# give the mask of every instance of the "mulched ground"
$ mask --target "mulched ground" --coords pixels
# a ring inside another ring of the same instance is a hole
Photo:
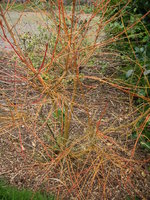
[[[42,118],[35,121],[36,112],[40,104],[36,100],[40,97],[39,93],[25,83],[22,78],[16,78],[15,84],[11,82],[15,74],[19,74],[19,77],[27,77],[20,68],[15,68],[15,62],[11,59],[13,56],[12,52],[6,53],[1,52],[0,69],[0,85],[1,89],[0,112],[1,137],[0,142],[0,178],[5,178],[12,184],[20,188],[29,188],[35,190],[45,190],[56,195],[61,199],[82,199],[99,200],[106,199],[115,200],[126,199],[130,195],[132,200],[136,196],[140,196],[140,199],[149,199],[150,178],[149,169],[150,166],[147,161],[149,158],[149,153],[137,146],[136,152],[134,158],[131,157],[132,152],[135,141],[129,137],[132,131],[132,126],[130,125],[138,115],[135,108],[130,101],[129,96],[115,88],[105,84],[101,84],[97,81],[91,80],[85,80],[81,83],[85,85],[77,91],[76,98],[77,105],[74,110],[70,130],[70,135],[68,144],[68,148],[73,141],[75,144],[72,148],[72,154],[65,149],[61,153],[51,152],[50,145],[52,138],[49,133],[50,131],[46,124],[41,131],[40,126],[43,125]],[[101,65],[82,69],[83,75],[95,75],[103,79],[103,74],[100,73]],[[45,118],[48,114],[47,110],[51,108],[51,100],[46,100],[47,102],[42,111]],[[86,108],[89,112],[91,123],[87,126],[88,117],[85,109],[82,109],[82,105],[86,105]],[[56,124],[51,126],[54,132],[60,128],[60,124]],[[94,136],[97,122],[99,122],[98,134]],[[70,98],[70,86],[65,94]],[[54,163],[48,155],[52,156],[56,159]],[[83,152],[83,155],[77,155],[76,152]],[[84,95],[79,98],[79,93]],[[91,132],[93,135],[89,141]],[[66,152],[68,156],[64,156]]]

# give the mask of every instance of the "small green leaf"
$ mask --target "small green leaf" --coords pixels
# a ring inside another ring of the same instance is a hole
[[[130,69],[132,70],[128,70],[126,74],[127,79],[128,78],[133,74],[134,70]]]
[[[144,89],[140,89],[138,92],[139,95],[141,96],[145,96],[146,94],[145,90]]]
[[[140,49],[141,52],[144,52],[144,48],[142,46]]]
[[[149,36],[145,36],[143,39],[143,42],[147,42],[149,38]]]
[[[135,51],[138,53],[139,52],[139,48],[137,47],[135,47]]]
[[[134,132],[132,132],[131,137],[132,139],[136,139],[137,138],[137,134],[134,130]]]
[[[58,117],[60,117],[62,113],[61,109],[59,108],[57,112],[58,113]]]
[[[150,142],[146,142],[142,141],[140,142],[141,146],[142,146],[147,149],[150,150]]]
[[[146,76],[146,75],[150,74],[150,70],[145,70],[143,74]]]

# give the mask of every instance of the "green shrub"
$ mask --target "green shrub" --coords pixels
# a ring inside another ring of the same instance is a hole
[[[1,181],[0,182],[0,199],[3,200],[31,200],[29,199],[36,200],[54,200],[54,196],[48,196],[47,194],[38,192],[35,193],[31,191],[23,189],[24,190],[18,190],[17,188],[7,185],[5,182]]]
[[[136,105],[143,105],[139,112],[145,112],[149,109],[149,104],[143,97],[149,98],[150,96],[150,38],[150,26],[148,22],[149,16],[148,14],[142,21],[141,17],[148,12],[148,5],[150,5],[149,1],[147,1],[143,4],[140,0],[135,0],[128,5],[124,11],[124,14],[119,18],[113,22],[110,23],[106,29],[107,30],[111,30],[110,34],[115,35],[120,32],[124,32],[123,37],[118,41],[112,44],[111,48],[121,52],[123,60],[130,55],[130,62],[127,61],[125,66],[120,66],[120,71],[118,75],[120,77],[127,83],[133,85],[133,91],[132,91],[135,95],[134,101]],[[139,143],[145,148],[149,150],[150,148],[150,142],[149,122],[147,122],[140,138]],[[128,1],[123,1],[120,5],[118,1],[112,2],[116,4],[118,3],[118,7],[114,11],[113,9],[113,14],[118,12],[118,10]],[[142,120],[137,123],[136,125],[137,130],[140,127],[144,120],[142,117]],[[133,138],[137,138],[138,134],[135,129],[133,132]],[[136,24],[131,28],[127,28],[133,25],[131,24]]]

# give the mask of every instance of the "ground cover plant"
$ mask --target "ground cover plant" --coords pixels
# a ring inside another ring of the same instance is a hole
[[[31,199],[40,200],[54,200],[54,197],[53,196],[49,196],[44,194],[39,193],[41,192],[35,193],[34,193],[28,190],[19,190],[15,188],[10,186],[3,181],[1,179],[0,184],[0,199],[3,200],[27,200]]]
[[[149,33],[145,26],[138,26],[138,22],[145,23],[141,21],[148,16],[149,10],[139,16],[137,20],[133,20],[129,13],[129,8],[133,2],[129,0],[116,1],[104,0],[90,2],[70,1],[47,1],[39,7],[38,2],[28,1],[21,5],[21,12],[11,11],[12,6],[17,5],[15,1],[0,5],[0,11],[1,15],[0,22],[1,51],[0,70],[1,99],[0,103],[1,143],[0,148],[1,168],[0,175],[8,179],[11,184],[36,190],[41,190],[52,193],[59,199],[133,199],[138,198],[149,199],[149,148],[142,149],[138,143],[142,141],[146,148],[149,144],[149,135],[144,131],[149,129],[149,95],[142,95],[141,90],[148,91],[149,83],[149,71],[143,65],[144,61],[140,61],[135,57],[131,42],[138,30],[138,35],[144,34],[144,39]],[[133,101],[136,97],[141,103],[137,107]],[[30,12],[24,12],[24,8],[30,7]],[[132,50],[129,52],[129,45]]]

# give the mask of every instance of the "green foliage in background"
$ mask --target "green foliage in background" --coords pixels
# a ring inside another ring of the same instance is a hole
[[[13,187],[10,186],[5,183],[4,181],[0,180],[0,199],[3,200],[31,200],[29,199],[36,200],[53,200],[55,199],[53,195],[49,196],[47,194],[38,192],[34,193],[28,190],[18,190],[17,188]]]
[[[116,42],[112,44],[111,49],[119,51],[121,55],[123,60],[130,54],[130,59],[136,62],[126,62],[124,66],[120,66],[120,71],[118,75],[120,77],[126,82],[136,86],[138,82],[137,90],[132,92],[139,94],[137,95],[143,96],[149,98],[150,96],[150,90],[149,86],[150,80],[150,22],[149,24],[150,17],[150,13],[142,20],[139,19],[150,10],[150,1],[148,0],[144,1],[140,0],[133,0],[121,13],[122,17],[118,18],[109,24],[106,29],[109,30],[110,34],[114,35],[125,30],[126,32],[121,39]],[[140,145],[150,151],[150,132],[149,130],[150,126],[148,121],[145,127],[139,140]],[[111,5],[117,5],[116,9],[108,10],[113,14],[118,12],[127,2],[127,0],[119,1],[117,0],[113,0]],[[145,100],[136,97],[134,102],[138,106],[143,105],[141,112],[148,110],[149,106]],[[144,119],[142,119],[137,125],[136,129],[133,133],[133,138],[137,138],[138,134],[136,130],[140,127],[141,124]],[[136,24],[136,25],[128,29],[132,24]]]

